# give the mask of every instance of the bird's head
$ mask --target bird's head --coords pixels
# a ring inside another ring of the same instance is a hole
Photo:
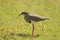
[[[22,15],[28,15],[30,13],[25,12],[21,12],[23,13],[19,14],[19,16]]]

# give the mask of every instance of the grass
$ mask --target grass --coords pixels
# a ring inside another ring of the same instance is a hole
[[[60,40],[60,0],[0,0],[0,40],[31,40],[29,39],[36,40]],[[35,36],[37,34],[41,35],[38,37],[32,37],[34,38],[29,37],[25,37],[14,35],[17,34],[21,34],[19,33],[26,34],[30,34],[31,36],[31,32],[32,28],[31,24],[25,22],[25,19],[24,21],[23,16],[18,17],[18,16],[22,11],[26,11],[32,14],[32,13],[46,17],[49,17],[50,19],[50,20],[42,22],[35,23],[35,34],[34,32]],[[43,26],[43,30],[42,32],[42,28]],[[13,35],[10,35],[11,34]]]

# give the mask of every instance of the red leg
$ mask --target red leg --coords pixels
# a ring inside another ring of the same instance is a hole
[[[34,33],[34,24],[32,24],[32,28],[33,26],[32,31],[32,37]]]

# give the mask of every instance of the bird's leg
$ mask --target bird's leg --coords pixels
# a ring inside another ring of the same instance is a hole
[[[34,34],[34,24],[32,24],[32,37]]]

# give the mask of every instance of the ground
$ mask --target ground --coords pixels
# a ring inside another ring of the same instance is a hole
[[[60,0],[0,0],[0,40],[60,40]],[[23,18],[23,16],[19,16],[17,15],[22,14],[20,13],[24,11],[29,12],[31,14],[36,14],[40,16],[48,17],[51,19],[46,21],[40,22],[35,23],[35,28],[34,35],[37,35],[35,37],[31,37],[32,27],[32,25],[26,22],[25,21]],[[43,31],[42,29],[43,27]]]

